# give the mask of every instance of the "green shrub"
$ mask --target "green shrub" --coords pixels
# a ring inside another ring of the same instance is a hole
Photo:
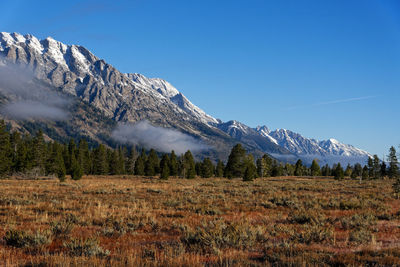
[[[50,224],[51,228],[50,228],[53,235],[58,236],[65,236],[71,233],[71,232],[74,227],[74,223],[70,220],[66,219],[66,220],[51,222]]]
[[[4,240],[6,243],[6,245],[18,248],[35,248],[51,243],[52,240],[50,235],[48,231],[36,231],[35,233],[23,231],[24,230],[8,230],[5,235]]]
[[[262,241],[260,229],[256,229],[245,223],[233,223],[217,221],[213,221],[202,225],[195,230],[191,230],[190,228],[185,229],[181,240],[190,251],[201,251],[205,253],[219,254],[220,249],[231,248],[240,249],[249,248],[253,246],[257,240]]]
[[[343,229],[347,230],[350,229],[356,229],[365,228],[372,225],[376,223],[376,217],[372,214],[367,213],[363,214],[356,214],[350,217],[345,217],[340,220]]]
[[[105,250],[99,245],[99,241],[95,238],[89,238],[87,239],[73,239],[66,243],[64,243],[64,247],[68,249],[71,256],[89,256],[104,257],[109,255],[111,251]]]
[[[332,227],[328,225],[305,225],[303,231],[295,235],[294,239],[301,243],[305,243],[308,244],[313,243],[317,243],[328,242],[332,240],[334,231],[333,232],[333,227]]]
[[[325,221],[325,217],[320,210],[309,210],[301,209],[293,212],[288,216],[288,221],[292,223],[305,224],[323,224]]]
[[[358,229],[351,232],[349,238],[350,241],[355,242],[361,244],[365,244],[369,243],[372,239],[372,234],[370,230],[369,229],[361,228],[362,229]]]

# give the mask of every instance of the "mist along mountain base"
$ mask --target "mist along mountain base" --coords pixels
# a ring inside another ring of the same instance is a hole
[[[44,265],[49,266],[63,265],[86,266],[135,266],[152,265],[175,266],[229,266],[302,265],[317,261],[320,265],[340,265],[363,266],[367,265],[396,266],[400,264],[400,200],[393,195],[390,180],[369,180],[361,184],[356,180],[339,181],[331,179],[283,177],[258,179],[251,183],[236,179],[231,180],[218,178],[176,179],[165,180],[128,176],[90,176],[80,180],[60,183],[56,180],[2,180],[0,187],[0,262],[6,266]]]

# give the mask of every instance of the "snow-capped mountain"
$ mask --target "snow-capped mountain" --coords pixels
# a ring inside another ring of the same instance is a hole
[[[221,123],[217,125],[218,128],[237,140],[245,143],[250,144],[255,147],[262,151],[268,151],[268,153],[273,154],[275,157],[280,158],[276,154],[281,154],[286,157],[292,153],[285,148],[280,146],[275,142],[271,141],[271,140],[260,135],[257,131],[242,123],[234,120],[225,123]]]
[[[237,121],[229,121],[225,123],[209,115],[191,102],[178,90],[165,80],[157,78],[148,78],[143,75],[135,73],[122,73],[102,59],[97,57],[84,47],[77,45],[67,45],[55,40],[51,37],[41,40],[31,35],[0,32],[0,67],[14,64],[31,69],[38,83],[80,100],[80,114],[74,113],[72,120],[61,124],[53,124],[50,133],[61,132],[67,135],[73,130],[79,134],[88,135],[97,141],[102,142],[112,124],[118,122],[136,122],[142,120],[147,120],[156,125],[164,127],[174,128],[202,140],[211,148],[205,155],[217,158],[226,158],[232,146],[240,141],[248,151],[257,154],[268,153],[279,159],[292,161],[298,157],[304,158],[317,156],[325,160],[330,157],[343,158],[370,156],[366,152],[348,145],[342,144],[332,139],[327,141],[319,141],[305,138],[300,135],[287,130],[281,130],[271,131],[265,126],[253,129]],[[0,104],[5,103],[10,100],[7,90],[2,91],[0,86]],[[99,132],[99,125],[106,125]],[[97,118],[104,117],[102,122]],[[19,123],[13,121],[13,126]],[[83,115],[84,111],[90,115]],[[22,127],[23,123],[18,126]]]
[[[338,162],[346,163],[361,162],[365,162],[368,158],[373,156],[367,152],[350,145],[344,144],[334,139],[320,141],[313,139],[306,138],[299,134],[285,129],[280,129],[271,131],[265,126],[258,126],[255,130],[260,134],[266,138],[304,159],[307,162],[316,158],[323,162],[330,164]]]
[[[180,92],[173,86],[168,82],[162,79],[158,78],[148,78],[141,74],[134,73],[132,74],[127,74],[127,76],[137,83],[142,86],[146,86],[154,90],[155,90],[163,96],[170,100],[180,108],[201,121],[207,123],[216,124],[220,122],[220,121],[211,116],[207,114],[201,109],[192,103]]]

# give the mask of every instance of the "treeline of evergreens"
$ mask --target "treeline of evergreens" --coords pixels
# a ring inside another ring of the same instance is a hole
[[[84,175],[119,175],[124,174],[146,176],[158,176],[162,179],[166,179],[171,176],[175,176],[189,179],[198,176],[206,178],[211,177],[243,178],[243,180],[250,181],[258,177],[295,176],[334,176],[337,180],[346,177],[366,179],[377,179],[385,177],[394,178],[399,176],[398,164],[395,147],[390,148],[388,160],[388,166],[375,155],[368,160],[368,164],[364,166],[360,164],[348,165],[344,168],[339,163],[332,166],[326,165],[321,168],[317,160],[313,161],[310,167],[304,165],[300,159],[294,164],[284,164],[277,161],[266,154],[255,161],[251,154],[247,154],[242,145],[238,144],[232,148],[226,166],[219,160],[215,166],[209,157],[196,163],[190,150],[178,157],[174,152],[162,154],[158,153],[153,149],[137,151],[136,147],[127,148],[123,146],[113,149],[107,147],[101,144],[95,148],[89,148],[87,141],[82,138],[77,144],[72,138],[67,145],[55,142],[45,142],[43,134],[40,130],[35,136],[22,136],[17,132],[10,133],[6,128],[4,122],[0,122],[0,176],[13,174],[46,175],[56,175],[60,180],[64,180],[66,175],[70,175],[72,179],[79,179]]]

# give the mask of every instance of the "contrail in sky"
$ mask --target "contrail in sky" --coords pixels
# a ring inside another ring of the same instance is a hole
[[[296,106],[288,107],[287,110],[292,110],[307,107],[330,105],[342,103],[345,103],[358,101],[375,98],[378,96],[362,96],[364,97],[359,97],[343,99],[336,100],[330,101],[322,102],[306,105]]]

